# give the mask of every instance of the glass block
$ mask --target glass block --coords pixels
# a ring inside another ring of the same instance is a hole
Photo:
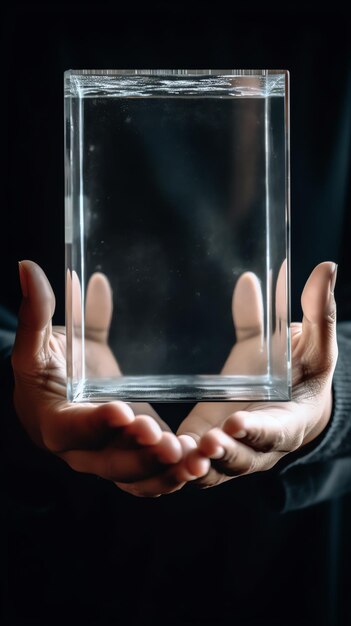
[[[65,206],[66,266],[67,392],[70,401],[221,401],[290,400],[289,273],[289,76],[286,70],[70,70],[65,73]]]

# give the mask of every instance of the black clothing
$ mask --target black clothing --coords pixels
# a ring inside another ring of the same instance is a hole
[[[5,339],[0,376],[3,475],[6,479],[6,548],[2,566],[3,618],[10,625],[129,624],[275,626],[346,626],[351,623],[349,580],[351,505],[350,409],[351,343],[350,325],[339,325],[340,354],[334,381],[334,414],[326,431],[307,448],[283,459],[274,470],[237,479],[201,492],[192,485],[175,494],[153,500],[133,498],[102,479],[73,472],[58,459],[36,448],[27,438],[14,414],[12,403],[12,378],[8,358],[10,336]],[[11,148],[5,150],[9,196],[4,204],[12,245],[1,247],[2,267],[6,267],[3,303],[15,311],[19,295],[16,259],[31,258],[43,266],[57,295],[57,320],[62,324],[63,314],[63,234],[62,184],[63,174],[62,131],[62,72],[71,67],[249,67],[288,68],[291,73],[292,288],[292,319],[299,320],[299,297],[308,274],[320,260],[339,261],[337,296],[339,319],[351,320],[350,239],[350,132],[351,88],[349,23],[345,15],[337,15],[336,7],[309,9],[301,15],[294,4],[284,16],[281,6],[274,11],[265,4],[233,6],[233,13],[202,5],[191,12],[190,3],[159,3],[154,12],[148,2],[137,17],[134,5],[109,11],[101,2],[97,10],[84,11],[81,5],[60,10],[57,3],[18,9],[18,5],[4,22],[5,80],[8,84],[3,100],[8,106],[3,130],[11,137]],[[190,410],[188,405],[162,407],[174,428]]]

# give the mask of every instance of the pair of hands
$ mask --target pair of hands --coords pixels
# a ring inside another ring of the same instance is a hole
[[[19,315],[19,323],[12,358],[15,381],[14,402],[19,419],[30,437],[37,445],[59,456],[76,471],[94,474],[114,482],[122,489],[137,496],[156,496],[178,490],[192,480],[202,487],[211,487],[236,476],[270,469],[285,455],[305,445],[317,437],[327,425],[332,411],[332,379],[337,358],[336,325],[336,307],[333,293],[336,275],[336,265],[327,261],[317,266],[307,281],[302,296],[303,322],[291,324],[293,372],[293,396],[291,402],[240,403],[236,402],[200,403],[195,406],[174,434],[149,404],[141,403],[69,404],[66,398],[66,337],[64,327],[52,327],[51,321],[55,306],[55,297],[46,276],[39,266],[29,260],[20,263],[20,279],[23,297]],[[87,289],[85,326],[86,336],[86,359],[89,375],[117,375],[121,372],[108,344],[108,334],[112,311],[111,289],[103,274],[93,274]],[[221,373],[235,373],[235,363],[251,362],[258,356],[257,344],[263,336],[261,295],[258,282],[253,274],[245,273],[238,280],[233,296],[233,316],[237,340]]]

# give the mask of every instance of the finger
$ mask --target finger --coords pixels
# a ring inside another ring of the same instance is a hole
[[[158,423],[151,417],[147,415],[138,415],[136,419],[132,422],[126,430],[126,434],[131,437],[135,439],[139,444],[144,445],[155,445],[161,440],[162,436],[162,431]]]
[[[112,301],[112,292],[110,284],[106,276],[101,273],[94,273],[90,279],[87,288],[86,298],[85,319],[87,338],[100,342],[107,342],[108,334],[112,317],[113,304]]]
[[[134,483],[116,483],[120,488],[138,497],[157,497],[161,495],[172,493],[181,489],[187,482],[195,480],[206,474],[209,468],[209,460],[206,465],[201,457],[200,463],[196,464],[194,474],[190,473],[186,464],[182,460],[173,467],[167,468],[162,472],[150,478],[138,481]],[[193,438],[182,434],[179,438],[182,448],[183,458],[196,448],[196,444]]]
[[[183,456],[187,455],[190,451],[196,449],[197,447],[195,440],[191,436],[185,435],[179,435],[178,438],[181,444],[183,453]]]
[[[315,375],[318,371],[333,370],[336,362],[337,354],[336,329],[336,306],[334,296],[334,290],[337,268],[336,264],[331,262],[325,262],[318,265],[313,271],[308,279],[302,294],[301,301],[303,312],[303,316],[301,340],[297,343],[297,356],[301,356],[307,375],[309,371]]]
[[[45,359],[45,355],[49,349],[49,341],[51,330],[51,321],[55,307],[55,297],[50,284],[43,270],[34,262],[26,260],[19,263],[20,280],[23,298],[20,307],[18,325],[12,358],[13,367],[15,371],[27,371],[32,370],[34,360],[40,358]]]
[[[243,341],[254,336],[263,336],[263,303],[261,286],[258,278],[253,272],[245,272],[239,278],[234,289],[232,301],[232,310],[237,342]]]
[[[282,409],[277,407],[270,407],[266,412],[252,412],[240,411],[228,417],[222,428],[225,433],[256,450],[264,452],[271,451],[290,452],[300,447],[302,443],[304,430],[302,421],[298,416],[299,411],[298,407],[294,407],[293,411],[285,409],[286,416],[282,416]]]
[[[206,408],[207,404],[203,403],[198,403],[190,412],[180,425],[178,429],[176,434],[179,436],[185,436],[190,439],[197,443],[203,433],[207,431],[211,427],[210,423],[206,414]],[[220,405],[222,403],[216,403]]]
[[[217,428],[214,428],[203,436],[198,445],[199,451],[205,455],[214,458],[215,469],[225,475],[233,477],[269,469],[273,466],[282,455],[280,452],[265,452],[257,451],[246,445],[235,440],[222,430]],[[201,482],[209,482],[213,479],[207,475]],[[218,459],[219,449],[224,450],[223,455]]]
[[[56,407],[52,410],[45,413],[43,417],[42,432],[43,445],[52,452],[58,454],[69,450],[80,449],[98,449],[104,446],[115,437],[119,429],[133,425],[136,419],[132,410],[126,403],[119,401],[99,405],[79,404],[64,405],[61,409]],[[145,427],[142,422],[140,431],[142,437]],[[138,429],[134,429],[138,433]]]
[[[70,451],[60,455],[75,471],[93,474],[114,482],[120,482],[131,483],[154,475],[164,469],[165,465],[178,462],[182,453],[180,444],[175,436],[169,433],[162,433],[161,439],[155,446],[144,446],[136,448],[122,449],[112,446],[100,451]]]
[[[184,442],[185,440],[186,447],[183,451],[184,457],[184,462],[179,469],[180,473],[184,480],[189,481],[206,475],[210,468],[210,460],[203,454],[199,451],[195,441],[191,436],[182,435],[178,438]]]
[[[204,434],[211,429],[215,425],[222,425],[227,417],[229,412],[234,409],[232,403],[223,402],[203,403],[205,402],[194,405],[196,406],[194,407],[180,425],[177,431],[177,435],[188,435],[197,442],[201,437]],[[247,407],[247,402],[243,403],[235,402],[235,409],[238,410]]]

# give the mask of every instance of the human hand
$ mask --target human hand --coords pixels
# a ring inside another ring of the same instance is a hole
[[[19,419],[30,437],[37,445],[57,455],[77,471],[95,474],[121,484],[122,488],[128,490],[128,485],[163,471],[180,460],[188,438],[178,439],[160,419],[150,406],[145,404],[129,405],[120,401],[101,404],[70,404],[66,398],[66,344],[65,329],[61,327],[52,328],[51,321],[55,306],[55,298],[48,280],[39,266],[30,261],[23,261],[20,265],[20,278],[23,295],[12,361],[15,381],[14,402]],[[108,332],[112,311],[111,291],[106,278],[101,274],[94,274],[90,280],[87,290],[85,319],[86,329],[86,360],[89,373],[108,376],[119,372],[118,365],[107,343]],[[99,301],[99,308],[92,305]]]
[[[189,434],[199,445],[186,459],[189,472],[198,455],[212,459],[211,469],[206,476],[195,482],[202,487],[210,487],[237,476],[270,469],[285,455],[296,450],[315,439],[325,428],[330,418],[332,409],[332,379],[337,359],[336,322],[336,307],[333,293],[336,276],[336,265],[325,261],[315,268],[306,283],[302,296],[303,322],[291,324],[292,360],[292,402],[202,403],[197,404],[178,429],[178,434]],[[263,317],[262,296],[258,280],[253,274],[247,273],[241,276],[234,291],[233,302],[233,316],[237,337],[237,341],[221,373],[235,373],[236,367],[252,367],[255,374],[260,372],[260,355],[264,363],[265,353],[258,348],[263,345]],[[285,269],[283,264],[277,283],[276,306],[276,331],[273,340],[279,341],[279,323],[283,308],[279,306],[285,300],[283,273]]]

